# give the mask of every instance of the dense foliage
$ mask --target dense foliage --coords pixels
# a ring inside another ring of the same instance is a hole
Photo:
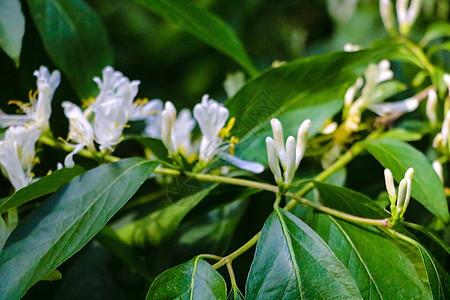
[[[448,201],[450,194],[450,4],[447,0],[225,1],[147,0],[124,1],[40,0],[0,0],[0,64],[3,73],[0,82],[0,164],[2,172],[0,198],[0,299],[406,299],[447,299],[450,294],[450,231]]]

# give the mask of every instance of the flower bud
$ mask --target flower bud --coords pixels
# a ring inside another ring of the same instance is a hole
[[[274,176],[276,182],[278,183],[282,182],[282,177],[278,157],[274,140],[270,137],[267,137],[266,140],[267,151],[268,157],[268,161],[269,167]]]
[[[287,138],[286,145],[286,155],[285,176],[285,182],[286,186],[291,184],[295,174],[296,168],[295,164],[296,158],[296,144],[295,139],[292,135]]]
[[[284,143],[283,130],[281,122],[278,119],[274,118],[270,121],[272,129],[275,145],[277,150],[278,156],[283,167],[286,167],[286,151],[284,147]]]
[[[386,189],[389,195],[389,197],[391,204],[395,204],[396,198],[396,190],[394,185],[394,181],[392,173],[389,169],[385,169],[384,172]]]
[[[437,174],[442,183],[443,182],[444,182],[443,174],[443,170],[442,165],[438,160],[434,160],[436,161],[433,161],[432,166],[434,170]]]
[[[433,88],[431,89],[430,89],[428,93],[428,97],[426,105],[426,114],[431,124],[431,125],[435,125],[437,122],[437,116],[436,112],[437,102],[437,93],[435,89]]]
[[[380,0],[380,13],[384,26],[386,30],[391,36],[395,36],[397,32],[396,33],[395,24],[395,17],[393,7],[391,0]]]
[[[297,137],[297,142],[295,158],[295,166],[297,169],[303,157],[305,151],[306,145],[307,134],[310,126],[312,122],[308,119],[302,123],[298,130]]]

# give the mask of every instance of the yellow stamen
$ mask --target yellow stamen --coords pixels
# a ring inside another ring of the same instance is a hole
[[[94,103],[96,98],[94,97],[90,97],[86,99],[83,99],[82,102],[82,108],[85,108],[89,106],[93,103]]]
[[[32,171],[30,174],[30,178],[34,178],[35,176],[35,175]]]
[[[228,123],[227,126],[221,129],[218,134],[219,137],[224,138],[228,137],[230,134],[230,132],[233,127],[235,123],[236,118],[234,117],[232,117]]]
[[[53,171],[50,169],[49,169],[46,175],[47,176],[51,174],[52,174]]]
[[[238,142],[239,142],[239,138],[235,137],[237,136],[232,136],[229,141],[230,148],[229,149],[230,154],[233,155],[235,154],[235,147]]]
[[[41,162],[39,158],[40,157],[35,157],[33,161],[34,164],[40,164]]]

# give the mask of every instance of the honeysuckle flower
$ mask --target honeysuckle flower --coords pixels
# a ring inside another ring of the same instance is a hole
[[[380,7],[380,13],[384,26],[386,30],[391,36],[395,36],[397,32],[395,26],[395,16],[393,6],[391,0],[380,0],[379,9]]]
[[[170,156],[174,156],[179,153],[186,157],[192,156],[193,152],[191,141],[191,133],[196,124],[194,119],[192,118],[191,113],[188,109],[181,110],[177,118],[177,112],[172,102],[166,101],[164,109],[161,114],[162,115],[161,138],[168,151]]]
[[[161,139],[161,131],[162,119],[161,112],[162,114],[164,103],[159,99],[153,99],[148,102],[144,103],[135,103],[138,101],[135,101],[134,110],[132,114],[131,120],[144,120],[146,124],[145,131],[146,135],[153,138]]]
[[[420,100],[413,96],[413,97],[408,98],[400,101],[383,103],[378,103],[368,106],[368,109],[372,111],[381,116],[392,113],[397,112],[405,113],[406,112],[411,112],[417,109],[417,108],[419,104]]]
[[[435,137],[433,141],[433,147],[436,148],[441,148],[448,147],[449,151],[450,149],[450,145],[449,141],[450,137],[450,109],[446,114],[442,125],[441,130]]]
[[[266,141],[269,167],[274,175],[275,180],[279,185],[282,184],[289,186],[292,182],[296,171],[304,155],[306,144],[306,137],[311,123],[308,119],[304,121],[299,128],[297,134],[297,142],[293,136],[288,137],[285,145],[283,134],[283,129],[280,121],[275,118],[271,120],[271,124],[273,133],[273,138],[267,136]],[[280,163],[284,171],[284,183],[281,174]]]
[[[16,102],[25,114],[26,115],[14,115],[0,114],[0,125],[4,127],[9,126],[22,126],[29,123],[37,125],[42,131],[47,131],[49,128],[49,120],[51,113],[51,104],[56,88],[59,86],[61,77],[60,72],[56,70],[50,73],[47,67],[42,66],[32,74],[37,78],[37,86],[38,88],[36,100],[36,93],[30,93],[29,101],[31,102],[28,104]]]
[[[76,143],[70,145],[74,147],[72,152],[67,155],[64,162],[64,165],[69,168],[74,166],[73,156],[80,151],[85,147],[92,149],[94,149],[94,131],[91,124],[87,119],[82,110],[76,105],[70,102],[66,101],[62,103],[62,107],[64,108],[64,112],[69,121],[69,131],[67,140]]]
[[[397,17],[399,25],[399,30],[401,34],[407,36],[412,26],[417,18],[421,5],[421,0],[397,0],[396,3]],[[409,3],[409,8],[408,6]]]
[[[444,181],[444,178],[442,165],[439,160],[435,160],[434,162],[433,160],[432,166],[434,170],[443,184]]]
[[[245,76],[243,72],[239,71],[238,72],[231,74],[227,74],[226,79],[223,84],[223,86],[226,92],[228,98],[230,98],[234,96],[240,89],[245,83]]]
[[[35,145],[41,134],[40,129],[34,124],[27,126],[16,126],[8,128],[5,134],[5,139],[0,142],[0,163],[4,174],[9,179],[16,191],[28,185],[32,181],[31,170],[34,164],[35,156]]]
[[[414,168],[409,168],[405,173],[404,178],[400,182],[397,195],[394,184],[393,175],[389,169],[385,169],[384,173],[385,177],[386,190],[388,192],[391,205],[392,221],[395,223],[397,220],[402,219],[405,212],[409,203],[411,194],[411,184],[414,172]]]
[[[199,155],[200,160],[204,162],[209,162],[216,154],[222,140],[218,135],[220,130],[224,127],[229,115],[229,111],[221,104],[212,99],[209,99],[209,95],[204,95],[200,104],[195,105],[193,112],[194,117],[198,124],[203,135],[201,141]]]
[[[428,97],[426,105],[426,114],[432,126],[435,126],[437,123],[437,113],[436,115],[437,102],[438,98],[436,90],[432,87],[428,92]]]
[[[118,87],[122,84],[126,77],[120,71],[116,71],[110,66],[108,66],[103,69],[102,74],[102,79],[98,77],[94,77],[92,81],[96,82],[100,90],[100,91],[95,100],[89,107],[95,112],[99,106],[111,97],[106,95],[110,93],[115,93]]]

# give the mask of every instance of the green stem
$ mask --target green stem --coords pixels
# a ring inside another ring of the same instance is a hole
[[[443,241],[432,232],[426,228],[420,225],[413,223],[403,221],[402,224],[407,227],[414,229],[426,235],[439,245],[450,255],[450,247]]]
[[[220,261],[213,265],[213,268],[217,269],[229,263],[234,259],[242,254],[255,245],[259,239],[261,235],[261,231],[260,231],[255,235],[248,241],[242,246],[232,253],[221,259]]]

